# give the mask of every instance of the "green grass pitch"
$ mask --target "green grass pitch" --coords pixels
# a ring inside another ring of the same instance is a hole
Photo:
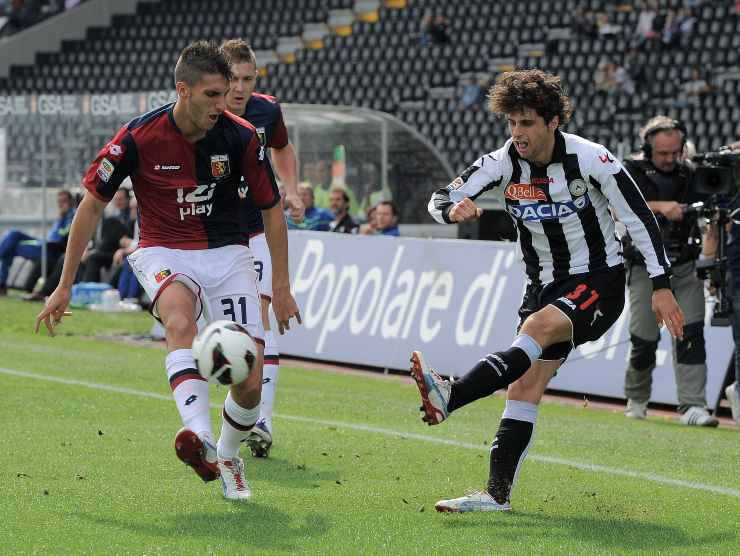
[[[467,515],[436,514],[433,502],[483,486],[487,475],[487,450],[504,404],[499,395],[468,406],[439,427],[428,428],[419,420],[417,391],[412,382],[284,367],[279,377],[275,424],[275,445],[269,460],[254,460],[243,450],[254,499],[244,504],[224,501],[218,482],[204,484],[175,458],[171,440],[181,425],[165,378],[163,350],[100,339],[101,335],[148,331],[151,320],[144,314],[104,314],[81,311],[66,319],[57,338],[32,334],[33,318],[41,307],[9,298],[0,301],[0,554],[553,554],[740,554],[740,430],[725,427],[715,430],[690,429],[657,417],[634,423],[616,412],[554,403],[543,404],[531,453],[512,497],[512,513]],[[226,391],[212,389],[214,426],[221,427],[217,407]]]

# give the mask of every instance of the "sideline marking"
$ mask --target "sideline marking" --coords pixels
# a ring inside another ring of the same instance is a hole
[[[662,484],[715,493],[740,498],[740,490],[716,485],[681,480],[653,473],[634,471],[588,463],[557,457],[530,453],[527,457],[531,460],[550,464],[574,467],[581,470],[646,480]],[[275,414],[275,418],[298,422],[322,425],[373,433],[398,438],[406,438],[426,442],[488,452],[489,448],[477,444],[407,432],[339,421],[325,420],[293,415]],[[161,400],[172,401],[170,396],[151,392],[116,386],[8,369],[0,367],[0,374],[53,382],[130,395]],[[219,409],[222,405],[211,403],[211,407]]]

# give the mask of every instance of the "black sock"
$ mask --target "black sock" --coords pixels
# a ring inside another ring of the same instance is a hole
[[[489,476],[487,490],[497,503],[504,504],[509,501],[512,487],[519,463],[531,439],[534,427],[533,423],[509,418],[502,418],[498,431],[491,447],[490,458]]]
[[[530,367],[532,363],[528,355],[521,348],[513,347],[505,351],[490,354],[480,361],[467,373],[452,383],[450,397],[447,410],[452,411],[483,397],[489,396],[494,392],[507,386],[522,376]]]

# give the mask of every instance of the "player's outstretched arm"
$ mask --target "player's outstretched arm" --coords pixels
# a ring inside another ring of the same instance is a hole
[[[295,151],[291,143],[289,143],[284,147],[279,149],[275,148],[272,149],[272,159],[274,167],[281,182],[285,190],[286,195],[285,200],[286,204],[289,209],[291,218],[295,223],[299,223],[303,221],[305,211],[305,207],[297,191],[297,161]]]
[[[263,221],[272,264],[273,274],[272,285],[273,289],[272,302],[273,309],[278,325],[278,330],[281,335],[290,328],[290,319],[294,317],[301,323],[300,313],[296,302],[291,293],[288,266],[288,251],[287,228],[282,210],[278,204],[269,209],[262,210]]]
[[[83,251],[91,238],[107,203],[99,200],[88,192],[84,197],[77,210],[71,227],[66,250],[62,275],[59,284],[55,290],[48,298],[44,308],[36,318],[35,331],[38,332],[42,321],[46,327],[50,335],[54,336],[54,329],[61,321],[70,300],[72,287],[79,266]]]
[[[665,324],[671,335],[679,340],[683,338],[684,316],[671,290],[667,288],[661,288],[654,291],[652,297],[652,309],[654,312],[659,326]]]

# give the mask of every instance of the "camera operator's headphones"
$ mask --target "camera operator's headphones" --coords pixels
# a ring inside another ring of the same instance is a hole
[[[682,142],[681,147],[682,151],[686,144],[688,132],[685,126],[681,121],[673,119],[670,123],[664,125],[660,125],[646,130],[644,136],[643,142],[640,148],[643,153],[646,160],[650,160],[652,156],[652,147],[650,143],[651,138],[658,133],[663,132],[677,130],[682,134]]]

